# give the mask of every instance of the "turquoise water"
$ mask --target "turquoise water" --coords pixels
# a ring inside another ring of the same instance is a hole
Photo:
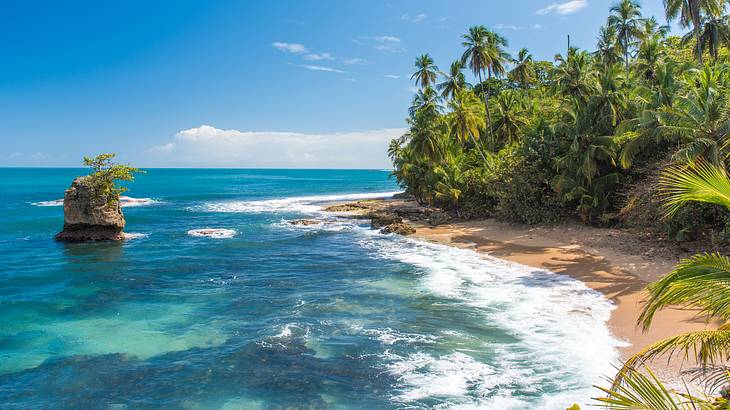
[[[329,201],[386,196],[399,189],[385,171],[283,170],[150,170],[130,186],[131,205],[124,208],[130,238],[122,243],[60,244],[51,239],[62,226],[62,208],[56,201],[81,169],[0,169],[0,403],[7,408],[366,408],[562,408],[596,395],[590,386],[611,370],[616,344],[605,326],[612,306],[581,283],[565,277],[477,255],[473,252],[377,233],[361,223],[324,213],[320,207]],[[286,220],[303,217],[321,219],[321,225],[293,227]],[[201,228],[226,229],[216,238],[194,235]]]

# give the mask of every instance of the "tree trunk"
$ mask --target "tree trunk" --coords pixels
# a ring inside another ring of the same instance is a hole
[[[695,21],[694,34],[695,32],[696,46],[699,64],[702,65],[703,63],[702,48],[701,46],[700,31],[699,23]]]
[[[471,132],[469,132],[469,134],[472,140],[483,159],[485,163],[485,165],[487,161],[486,156],[481,146]]]
[[[487,130],[490,143],[493,142],[494,137],[493,136],[492,127],[491,114],[489,108],[489,91],[483,87],[484,92],[485,108],[486,115],[487,119]],[[482,83],[482,75],[480,71],[479,76],[480,83]],[[489,79],[491,79],[491,73],[490,71]]]
[[[628,41],[627,34],[624,34],[624,51],[625,63],[626,77],[626,81],[628,81],[629,77],[629,66],[628,45]]]

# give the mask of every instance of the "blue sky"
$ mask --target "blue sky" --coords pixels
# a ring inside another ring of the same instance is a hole
[[[565,49],[567,33],[578,47],[593,48],[599,25],[603,24],[612,1],[599,0],[361,1],[193,1],[55,2],[11,0],[0,3],[0,119],[2,123],[0,166],[76,166],[82,156],[102,152],[117,152],[121,161],[143,166],[217,167],[387,168],[386,141],[402,132],[413,87],[409,79],[415,55],[428,51],[443,70],[462,53],[460,37],[470,25],[484,24],[509,38],[511,52],[525,46],[539,59],[549,59]],[[662,0],[643,1],[644,11],[663,20]]]

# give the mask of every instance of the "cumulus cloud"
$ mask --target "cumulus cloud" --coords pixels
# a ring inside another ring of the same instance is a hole
[[[554,3],[548,6],[538,10],[535,12],[539,15],[546,15],[551,14],[566,15],[574,13],[584,8],[588,5],[588,0],[572,0],[562,3]]]
[[[281,51],[296,54],[302,54],[307,52],[308,50],[304,45],[297,43],[277,42],[273,42],[271,46]]]
[[[278,167],[301,168],[386,168],[390,166],[387,156],[387,145],[391,139],[401,136],[406,130],[401,128],[373,130],[356,132],[309,134],[289,132],[243,131],[232,129],[226,130],[207,125],[180,131],[174,136],[173,141],[151,148],[147,152],[150,161],[164,166],[219,167]]]

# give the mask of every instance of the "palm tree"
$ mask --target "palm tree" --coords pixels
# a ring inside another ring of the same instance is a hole
[[[662,131],[667,133],[671,137],[677,138],[683,143],[675,154],[675,160],[682,161],[691,161],[699,157],[717,165],[723,164],[725,155],[723,151],[728,145],[727,137],[730,133],[730,112],[727,108],[728,98],[726,91],[727,85],[727,75],[722,69],[707,65],[701,70],[693,69],[688,71],[689,91],[687,95],[677,98],[673,108],[669,111],[667,117],[667,124]]]
[[[460,90],[468,87],[464,74],[462,71],[464,67],[463,63],[458,60],[451,64],[448,74],[442,73],[445,78],[443,82],[439,83],[436,87],[441,93],[442,98],[453,98],[455,93]]]
[[[597,46],[597,50],[594,54],[600,61],[604,65],[610,66],[616,64],[620,58],[618,52],[616,30],[616,28],[612,26],[605,26],[600,29]]]
[[[665,11],[667,20],[671,21],[679,17],[680,24],[684,27],[688,27],[692,26],[696,42],[696,51],[699,63],[702,64],[701,31],[702,19],[703,15],[714,16],[718,16],[722,13],[725,1],[721,0],[664,0]]]
[[[410,116],[414,116],[416,112],[427,110],[432,111],[436,113],[440,112],[442,108],[439,104],[439,96],[432,87],[428,86],[426,88],[419,90],[414,97],[409,112]]]
[[[594,83],[590,65],[590,59],[588,53],[584,51],[579,51],[572,47],[568,52],[567,59],[558,54],[555,59],[558,63],[554,75],[554,84],[557,89],[562,95],[571,97],[579,104],[585,104],[594,87]]]
[[[465,40],[461,43],[466,49],[462,55],[461,61],[470,68],[481,84],[484,77],[491,79],[493,75],[502,75],[505,71],[504,63],[509,56],[501,48],[507,46],[507,40],[497,34],[490,31],[485,27],[480,25],[469,28],[469,32],[461,37]],[[487,130],[490,140],[493,139],[491,115],[489,108],[489,92],[484,92],[484,102],[487,121]]]
[[[608,18],[608,26],[614,27],[617,36],[619,49],[623,52],[625,62],[626,76],[629,77],[629,54],[634,45],[634,40],[641,36],[641,31],[639,28],[639,24],[641,16],[641,6],[634,0],[622,0],[610,8],[611,14]]]
[[[661,39],[665,38],[670,31],[670,27],[667,25],[660,25],[656,18],[653,15],[652,17],[643,19],[640,21],[641,39],[644,40],[651,38],[656,38]]]
[[[527,89],[534,76],[534,70],[532,65],[533,61],[533,57],[525,47],[519,50],[517,58],[512,61],[514,66],[510,73],[511,80],[519,84],[522,89]]]
[[[654,316],[661,310],[669,306],[678,304],[693,308],[709,320],[719,320],[724,323],[716,329],[691,332],[664,339],[647,347],[629,359],[616,377],[611,391],[617,391],[625,381],[626,372],[641,366],[646,362],[659,356],[681,352],[686,360],[692,352],[702,368],[717,362],[723,363],[730,358],[730,277],[730,258],[716,253],[697,254],[680,262],[673,271],[648,287],[649,295],[637,322],[646,330],[651,326]],[[730,210],[730,180],[725,169],[700,161],[686,166],[674,166],[664,172],[660,180],[661,189],[665,196],[667,217],[671,217],[688,202],[700,202],[721,205]],[[727,368],[722,369],[727,375]]]
[[[644,40],[641,44],[638,51],[637,56],[638,61],[637,66],[638,71],[643,74],[645,80],[653,84],[656,80],[656,74],[660,61],[664,56],[663,43],[655,35]]]
[[[495,130],[507,144],[511,144],[520,135],[520,131],[528,124],[529,120],[525,113],[522,101],[520,101],[519,94],[512,90],[508,90],[499,94],[497,98],[497,115],[495,121]]]
[[[469,138],[479,151],[484,161],[488,161],[480,143],[475,137],[485,125],[483,112],[481,110],[481,104],[478,97],[471,90],[459,90],[454,96],[448,105],[451,111],[447,116],[447,122],[452,133],[459,141],[464,142]]]
[[[705,16],[702,20],[698,47],[695,50],[695,55],[701,55],[708,51],[713,60],[717,62],[720,46],[730,44],[730,27],[727,16]],[[682,39],[682,44],[686,44],[693,39],[693,33],[687,33]]]
[[[427,54],[422,55],[417,57],[415,63],[417,70],[410,78],[422,89],[429,87],[436,82],[437,78],[438,68],[434,63],[433,59]]]

